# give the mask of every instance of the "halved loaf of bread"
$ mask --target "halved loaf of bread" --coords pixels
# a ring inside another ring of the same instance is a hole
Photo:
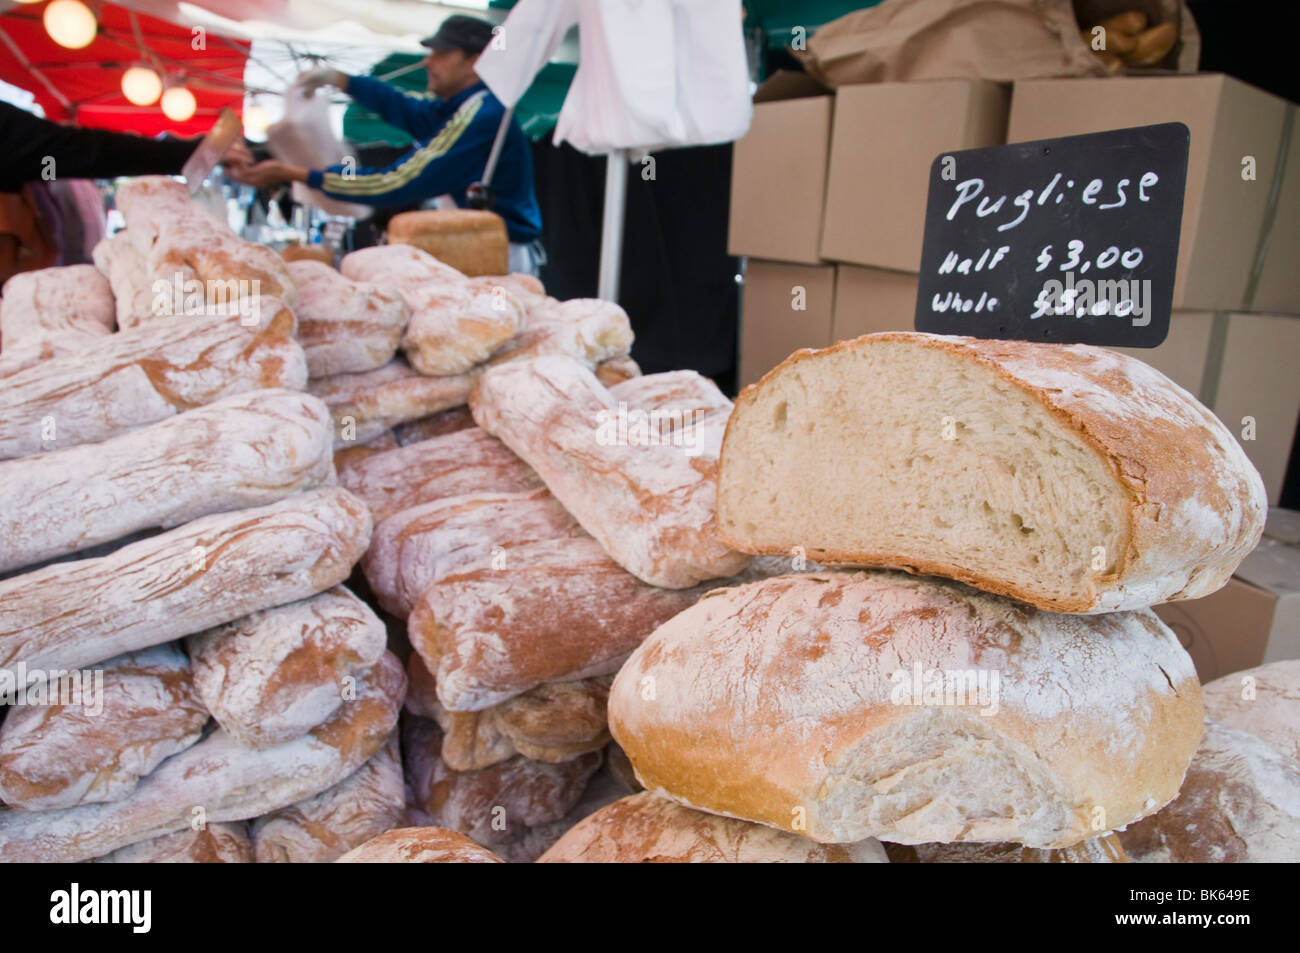
[[[821,563],[890,567],[949,577],[1053,611],[1084,613],[1112,611],[1207,595],[1221,588],[1260,538],[1268,501],[1259,475],[1226,427],[1188,393],[1143,362],[1104,349],[895,332],[870,335],[817,351],[799,350],[739,397],[720,453],[718,531],[727,545],[752,553],[800,552]]]

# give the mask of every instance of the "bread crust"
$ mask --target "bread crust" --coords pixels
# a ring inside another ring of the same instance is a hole
[[[810,546],[808,554],[824,564],[892,568],[920,575],[939,575],[1055,612],[1094,613],[1145,607],[1165,601],[1199,598],[1220,589],[1261,537],[1268,504],[1263,481],[1227,428],[1189,393],[1150,367],[1126,355],[1086,345],[1054,345],[886,331],[840,342],[822,350],[800,349],[739,394],[723,442],[718,482],[723,480],[728,453],[744,452],[731,442],[737,421],[769,382],[804,362],[865,347],[876,341],[903,342],[934,349],[980,364],[1034,400],[1100,457],[1127,497],[1127,524],[1118,560],[1109,572],[1094,575],[1092,595],[1061,600],[1035,588],[1032,580],[1017,580],[975,572],[961,565],[959,557],[949,561],[922,560],[898,551],[828,550]],[[719,520],[719,538],[736,549],[763,554],[782,554],[788,547],[755,545],[728,532]]]
[[[503,863],[499,857],[461,834],[440,827],[410,827],[391,830],[375,837],[338,858],[335,863]]]

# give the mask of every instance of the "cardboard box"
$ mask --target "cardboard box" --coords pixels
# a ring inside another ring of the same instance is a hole
[[[1203,391],[1214,325],[1214,315],[1209,312],[1192,312],[1176,311],[1172,316],[1168,335],[1163,343],[1155,348],[1112,348],[1136,358],[1157,369],[1204,403],[1210,404]]]
[[[1130,77],[1021,81],[1014,86],[1007,138],[1011,143],[1176,121],[1186,124],[1190,132],[1190,147],[1173,308],[1189,310],[1243,310],[1249,278],[1260,247],[1271,185],[1277,169],[1287,101],[1219,73],[1185,76]],[[1300,210],[1278,209],[1277,228],[1293,227]],[[1297,277],[1293,259],[1286,265],[1293,288]],[[1245,178],[1248,157],[1253,158],[1254,179]],[[1267,295],[1274,301],[1279,294],[1271,278]]]
[[[1235,435],[1263,478],[1270,503],[1278,502],[1285,477],[1300,415],[1300,318],[1287,315],[1234,314],[1226,316],[1227,328],[1214,393],[1205,401]]]
[[[754,382],[796,350],[805,347],[820,348],[831,344],[831,326],[834,297],[835,268],[828,265],[815,266],[751,259],[747,262],[742,293],[740,363],[740,385],[744,386]]]
[[[1174,630],[1193,660],[1202,683],[1274,660],[1300,658],[1300,512],[1271,509],[1263,540],[1257,549],[1249,555],[1223,590],[1201,599],[1158,605],[1153,611]]]
[[[1289,108],[1293,114],[1289,146],[1278,194],[1273,221],[1268,232],[1267,247],[1258,282],[1251,300],[1247,302],[1247,310],[1270,313],[1300,314],[1300,271],[1295,267],[1300,260],[1300,131],[1296,127],[1296,107],[1293,103]]]
[[[914,329],[915,304],[918,287],[918,276],[913,273],[886,270],[839,263],[836,267],[835,291],[831,335],[831,341],[851,339],[865,334],[883,331],[910,331]]]
[[[777,73],[756,93],[753,118],[746,136],[734,143],[728,243],[728,254],[814,264],[818,263],[827,175],[827,165],[834,99],[803,74]]]
[[[930,169],[934,158],[943,152],[1001,144],[1004,140],[1010,90],[1004,85],[981,80],[954,79],[906,83],[878,83],[840,87],[836,93],[821,254],[826,259],[910,272],[919,272]]]

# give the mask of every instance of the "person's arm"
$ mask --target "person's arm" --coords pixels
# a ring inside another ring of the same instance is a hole
[[[502,115],[501,108],[484,109],[485,98],[477,98],[466,103],[424,147],[410,151],[391,166],[379,168],[362,168],[351,170],[340,164],[307,173],[307,184],[339,200],[379,206],[403,205],[448,193],[458,194],[482,176],[490,148]]]
[[[420,94],[401,90],[373,77],[363,76],[349,76],[345,91],[356,103],[376,113],[387,122],[407,132],[417,139],[424,139],[434,134],[437,128],[432,108],[432,101],[427,94]]]

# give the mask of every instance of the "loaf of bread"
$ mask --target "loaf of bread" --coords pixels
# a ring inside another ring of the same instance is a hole
[[[438,209],[405,212],[392,216],[387,229],[388,241],[394,244],[407,244],[423,250],[467,276],[500,276],[508,270],[509,243],[504,221],[500,216],[490,211],[470,209]]]
[[[0,460],[100,441],[229,395],[264,388],[302,389],[306,384],[306,366],[301,348],[293,339],[293,314],[286,308],[269,309],[263,329],[243,327],[237,317],[168,318],[106,337],[94,350],[52,358],[0,380]]]
[[[1108,612],[1203,596],[1218,590],[1261,536],[1267,503],[1262,480],[1230,432],[1187,392],[1137,359],[1101,348],[899,333],[872,334],[818,351],[799,351],[742,393],[731,416],[718,476],[718,526],[723,540],[749,553],[779,553],[800,545],[819,562],[890,567],[949,577],[1056,612]]]
[[[490,848],[520,839],[527,829],[561,819],[581,798],[588,782],[601,764],[599,751],[557,764],[549,764],[518,757],[481,770],[455,773],[441,760],[441,732],[435,723],[409,716],[403,719],[403,748],[407,776],[415,798],[438,826],[455,830]]]
[[[0,304],[0,359],[10,373],[25,362],[31,364],[58,355],[82,351],[99,343],[99,339],[113,332],[116,322],[113,294],[108,282],[92,265],[73,265],[18,273],[5,282]]]
[[[438,412],[423,418],[401,424],[394,427],[394,433],[400,446],[405,446],[474,427],[474,421],[467,405]]]
[[[310,377],[325,377],[343,373],[356,373],[378,369],[393,359],[405,328],[408,316],[406,305],[398,294],[365,282],[352,281],[327,264],[312,260],[298,260],[289,262],[288,269],[298,288],[298,302],[294,309],[298,320],[298,339],[304,350]]]
[[[538,863],[885,863],[889,862],[879,841],[869,839],[850,845],[823,845],[803,837],[734,818],[695,811],[647,792],[622,798],[582,820],[539,858]]]
[[[255,611],[303,599],[344,581],[367,545],[371,529],[369,511],[361,501],[339,487],[312,490],[264,507],[203,517],[181,527],[126,546],[106,556],[57,564],[0,581],[0,667],[23,662],[32,668],[76,669],[128,652],[180,638],[234,620]]]
[[[401,512],[448,497],[477,493],[523,493],[541,488],[543,483],[534,471],[498,440],[477,427],[471,428],[358,460],[350,460],[338,470],[340,483],[367,503],[377,524]]]
[[[406,617],[425,590],[440,579],[477,567],[489,566],[497,571],[510,565],[512,552],[540,541],[567,539],[586,536],[585,532],[549,492],[540,489],[519,493],[481,492],[435,500],[396,513],[377,523],[362,564],[369,587],[383,609],[395,616]]]
[[[181,649],[169,644],[123,655],[89,670],[71,673],[49,685],[49,704],[15,706],[0,726],[0,801],[13,808],[43,811],[118,800],[130,794],[140,778],[150,773],[166,758],[197,742],[210,716],[193,691],[188,661]]]
[[[520,330],[524,317],[523,306],[503,284],[481,291],[459,272],[413,246],[389,245],[362,249],[345,256],[339,268],[344,276],[356,281],[365,281],[401,295],[410,312],[401,346],[412,366],[422,374],[439,376],[462,374],[483,361]]]
[[[358,681],[355,698],[346,701],[334,718],[299,739],[268,749],[248,749],[219,729],[191,747],[166,760],[123,799],[110,803],[84,805],[60,811],[0,811],[0,862],[75,862],[106,854],[128,845],[189,828],[195,824],[242,820],[260,816],[315,795],[347,777],[385,745],[396,724],[406,683],[399,660],[387,653],[378,665]]]
[[[1300,660],[1293,659],[1270,663],[1222,677],[1202,686],[1207,717],[1223,726],[1252,734],[1300,764]]]
[[[111,237],[102,240],[93,248],[92,256],[96,268],[109,282],[114,300],[117,327],[124,331],[159,316],[154,313],[154,296],[143,255],[137,250],[123,230]]]
[[[645,787],[689,806],[764,823],[824,842],[845,843],[872,837],[905,844],[936,842],[1014,842],[1033,847],[1066,847],[1153,813],[1174,797],[1201,736],[1203,712],[1194,666],[1175,635],[1149,610],[1093,616],[1053,615],[955,584],[892,573],[843,573],[777,577],[708,594],[647,638],[619,672],[609,698],[610,728]]]
[[[376,370],[353,374],[343,374],[313,379],[306,386],[309,392],[321,398],[330,409],[336,425],[335,446],[340,449],[369,441],[400,423],[425,417],[438,411],[466,404],[473,381],[472,376],[465,374],[427,378],[398,358]]]
[[[641,370],[636,361],[629,357],[621,357],[603,361],[596,365],[594,372],[598,380],[608,388],[624,381],[641,375]]]
[[[336,863],[500,863],[501,859],[458,832],[436,827],[408,827],[388,831],[355,848],[337,859]]]
[[[332,422],[323,402],[307,394],[284,390],[260,390],[228,397],[95,444],[86,444],[0,463],[0,571],[30,565],[119,538],[149,527],[173,527],[207,514],[264,505],[299,491],[336,482],[331,458]]]
[[[692,426],[652,428],[653,416],[642,411],[630,415],[586,367],[567,357],[543,357],[495,366],[480,377],[470,402],[477,423],[531,465],[554,495],[623,568],[647,583],[666,588],[689,588],[707,579],[731,576],[742,570],[750,558],[717,541],[714,472],[726,419],[712,414]]]
[[[408,618],[408,637],[436,677],[437,694],[444,707],[452,711],[477,711],[496,705],[546,682],[575,680],[615,672],[626,658],[655,628],[695,602],[704,588],[662,589],[642,583],[611,560],[598,543],[586,536],[538,542],[512,550],[498,566],[481,566],[437,580],[425,590]]]
[[[217,823],[164,835],[127,846],[95,859],[94,863],[254,863],[254,857],[247,824],[242,822]]]
[[[398,734],[395,730],[383,748],[351,775],[320,794],[258,818],[252,825],[253,850],[258,863],[328,863],[384,832],[400,825],[405,805],[405,793]]]
[[[555,764],[604,747],[609,742],[606,709],[612,674],[574,681],[546,683],[490,708],[472,712],[447,711],[436,697],[436,681],[418,653],[412,651],[407,664],[408,683],[407,712],[436,720],[443,732],[442,758],[452,770],[467,771],[487,767],[518,755]]]
[[[333,269],[335,256],[331,249],[321,244],[308,244],[294,243],[280,250],[280,255],[286,262],[305,261],[319,262]],[[290,267],[290,272],[297,283],[298,277]],[[300,284],[299,291],[301,296],[302,289]]]
[[[552,300],[546,294],[544,286],[536,276],[519,273],[510,274],[469,277],[469,285],[477,290],[491,292],[498,286],[502,287],[517,299],[524,308],[526,312],[534,306]]]
[[[623,308],[616,303],[597,299],[572,299],[564,301],[546,299],[528,308],[521,330],[489,358],[489,363],[494,364],[546,355],[567,356],[593,369],[602,362],[627,357],[632,346],[633,334],[629,318]]]
[[[237,620],[188,637],[186,644],[193,666],[195,692],[223,729],[240,743],[250,747],[269,747],[297,738],[333,716],[361,673],[375,666],[387,647],[386,627],[369,606],[341,585],[301,601],[255,611]]]
[[[1188,863],[1300,862],[1300,764],[1252,734],[1210,722],[1206,725],[1205,736],[1195,756],[1176,800],[1158,812],[1120,832],[1119,836],[1132,862]]]
[[[1117,835],[1109,833],[1102,836],[1091,838],[1070,847],[1058,849],[1033,848],[1011,843],[990,844],[970,843],[939,843],[914,845],[884,844],[891,863],[1125,863],[1130,862]]]
[[[659,412],[659,423],[652,423],[652,427],[662,432],[672,433],[676,427],[689,426],[715,413],[730,414],[733,405],[713,381],[692,370],[679,370],[669,372],[634,376],[609,386],[609,393],[617,401],[645,411]]]
[[[396,449],[399,445],[393,430],[385,429],[376,436],[360,444],[352,444],[334,451],[333,458],[335,472],[339,473],[358,462],[370,456],[390,450]]]

